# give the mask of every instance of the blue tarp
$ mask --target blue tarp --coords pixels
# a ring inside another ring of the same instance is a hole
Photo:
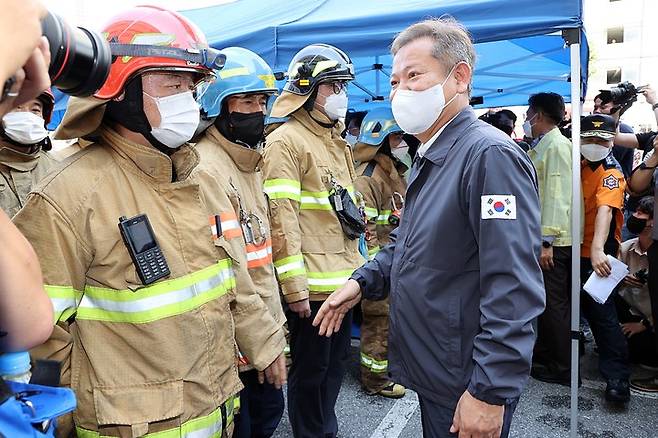
[[[389,89],[387,73],[391,66],[389,47],[394,36],[408,25],[425,18],[449,14],[463,23],[472,34],[478,55],[473,95],[485,98],[483,106],[489,107],[525,105],[529,95],[539,91],[555,91],[570,101],[570,53],[559,33],[565,29],[582,28],[582,0],[408,0],[238,0],[231,3],[182,12],[202,29],[213,47],[243,46],[258,53],[277,71],[285,71],[292,56],[302,47],[315,42],[332,44],[346,51],[353,59],[357,72],[357,84],[367,91],[350,86],[350,107],[357,108],[371,105],[372,95],[386,97]],[[588,49],[585,42],[581,56],[584,95],[587,72]],[[54,120],[60,119],[67,99],[58,99]],[[373,71],[374,64],[382,64],[382,70]]]

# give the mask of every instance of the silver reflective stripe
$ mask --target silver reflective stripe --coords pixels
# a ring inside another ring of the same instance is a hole
[[[102,309],[108,311],[112,311],[128,313],[148,311],[169,305],[183,302],[209,291],[219,286],[232,277],[232,272],[230,268],[221,270],[217,275],[212,277],[198,282],[188,287],[178,290],[150,297],[140,299],[125,301],[114,301],[91,297],[90,294],[85,294],[78,308]]]

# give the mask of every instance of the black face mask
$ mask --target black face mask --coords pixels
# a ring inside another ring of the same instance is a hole
[[[265,116],[262,112],[248,113],[230,112],[228,119],[228,123],[231,136],[230,140],[238,141],[247,145],[252,148],[256,148],[262,140],[264,135],[264,128]]]
[[[646,227],[647,223],[647,219],[641,219],[634,216],[630,216],[626,222],[627,229],[632,233],[637,235],[641,233]]]

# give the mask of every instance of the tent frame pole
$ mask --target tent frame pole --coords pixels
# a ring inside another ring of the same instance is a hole
[[[580,265],[580,245],[582,200],[581,195],[581,163],[580,158],[581,102],[581,60],[580,56],[581,46],[580,29],[568,29],[563,35],[570,46],[571,70],[571,118],[572,140],[572,207],[571,211],[572,261],[571,271],[572,275],[571,294],[571,396],[570,438],[578,438],[578,409],[579,355],[580,321],[580,296],[581,292]]]

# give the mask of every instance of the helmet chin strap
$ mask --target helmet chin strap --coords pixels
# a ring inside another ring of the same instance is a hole
[[[304,104],[303,107],[307,112],[313,121],[319,125],[325,128],[330,129],[334,127],[339,121],[330,122],[330,123],[320,121],[313,116],[312,112],[315,108],[315,103],[317,98],[318,88],[316,87]]]
[[[156,139],[151,132],[152,128],[143,109],[143,94],[141,76],[137,76],[128,82],[124,89],[124,98],[120,101],[111,100],[107,105],[106,112],[106,116],[111,120],[132,131],[143,135],[150,143],[154,147],[161,152],[169,156],[177,150],[168,147]]]

